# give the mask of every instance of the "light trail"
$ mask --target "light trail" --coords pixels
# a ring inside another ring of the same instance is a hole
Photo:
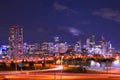
[[[4,72],[0,72],[0,75],[5,74],[19,74],[24,73],[29,74],[31,72],[41,72],[45,71],[43,72],[48,71],[56,71],[64,69],[62,68],[64,67],[60,65],[55,68],[49,69],[39,70],[35,70],[23,71],[11,71],[7,72],[9,71]]]

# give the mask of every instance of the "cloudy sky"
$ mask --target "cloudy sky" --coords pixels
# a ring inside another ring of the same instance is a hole
[[[85,45],[85,41],[88,36],[92,34],[95,35],[96,42],[98,42],[102,34],[106,39],[107,41],[111,41],[111,42],[115,48],[120,49],[120,5],[119,7],[120,0],[0,0],[0,44],[8,44],[8,40],[9,28],[13,25],[18,25],[24,28],[24,42],[26,42],[30,44],[35,43],[37,43],[45,41],[54,41],[54,36],[59,36],[61,41],[64,42],[74,43],[79,40],[81,40]]]

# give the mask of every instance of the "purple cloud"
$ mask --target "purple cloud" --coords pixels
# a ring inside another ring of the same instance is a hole
[[[109,8],[104,8],[102,9],[98,10],[100,11],[95,11],[91,14],[95,15],[100,16],[106,19],[113,20],[117,22],[120,22],[120,11],[111,9]]]
[[[83,35],[85,34],[80,30],[76,28],[72,27],[62,26],[57,26],[53,29],[54,28],[47,28],[47,30],[45,26],[43,27],[36,28],[38,29],[36,30],[40,33],[47,34],[51,34],[53,31],[54,30],[57,32],[55,33],[60,33],[60,32],[64,33],[68,33],[74,36],[78,36]]]
[[[62,5],[57,2],[55,3],[54,4],[54,8],[57,10],[67,10],[70,9],[66,6]]]
[[[64,12],[65,11],[67,15],[72,14],[78,14],[78,12],[68,7],[57,2],[55,2],[54,5],[53,5],[55,10],[62,11]]]
[[[69,28],[68,29],[68,30],[71,34],[75,36],[80,36],[78,35],[83,34],[83,32],[75,28],[71,27]]]

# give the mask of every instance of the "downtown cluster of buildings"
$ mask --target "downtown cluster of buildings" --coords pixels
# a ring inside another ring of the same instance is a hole
[[[102,35],[101,38],[98,44],[97,42],[96,44],[95,40],[95,36],[94,35],[90,35],[86,40],[86,44],[84,45],[82,45],[81,41],[76,42],[75,44],[71,45],[66,42],[60,42],[59,37],[54,37],[54,41],[52,42],[46,42],[31,44],[24,43],[23,34],[23,28],[22,28],[18,26],[12,26],[11,28],[10,26],[9,33],[9,39],[8,37],[9,44],[7,45],[1,45],[0,49],[0,53],[1,57],[2,58],[6,56],[10,57],[8,58],[13,58],[18,57],[24,54],[24,55],[31,54],[48,55],[59,55],[57,56],[64,54],[79,54],[84,53],[88,55],[97,54],[99,54],[105,56],[107,55],[112,56],[116,51],[112,46],[112,44],[110,42],[106,41],[104,37]]]

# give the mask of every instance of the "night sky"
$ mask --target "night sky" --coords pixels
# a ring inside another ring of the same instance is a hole
[[[120,0],[0,0],[0,44],[8,44],[8,40],[9,28],[13,25],[17,25],[23,27],[24,31],[24,42],[29,43],[27,44],[39,43],[45,41],[54,41],[54,36],[59,36],[61,41],[63,42],[74,43],[79,40],[81,40],[85,45],[86,38],[91,34],[95,35],[96,42],[98,42],[99,41],[101,36],[103,35],[107,41],[111,41],[112,44],[115,48],[120,50]]]

